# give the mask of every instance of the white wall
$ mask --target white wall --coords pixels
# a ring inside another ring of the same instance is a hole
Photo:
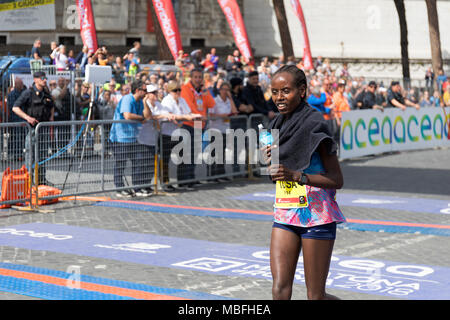
[[[393,0],[300,0],[306,20],[313,56],[359,58],[400,58],[400,32],[397,12]],[[244,0],[245,22],[252,46],[256,49],[255,55],[279,55],[281,51],[281,45],[276,18],[272,6],[272,0]],[[405,3],[409,35],[409,50],[410,58],[422,58],[429,59],[431,55],[429,38],[428,21],[425,0],[406,0]],[[450,38],[446,30],[450,30],[450,0],[438,0],[438,10],[440,27],[442,51],[444,58],[450,58]],[[300,23],[293,10],[289,0],[284,0],[292,39],[294,47],[295,55],[299,57],[303,55],[303,39]]]

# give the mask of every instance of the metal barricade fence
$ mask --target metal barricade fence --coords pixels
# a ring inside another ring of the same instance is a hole
[[[2,170],[9,168],[16,170],[26,166],[31,180],[29,187],[45,185],[59,189],[58,195],[38,196],[39,200],[50,200],[56,198],[129,190],[133,193],[138,193],[143,189],[163,187],[176,184],[180,184],[238,176],[252,175],[260,166],[254,157],[258,150],[256,129],[259,123],[268,121],[261,115],[248,116],[235,116],[220,120],[225,127],[218,128],[212,117],[195,141],[199,146],[193,150],[196,162],[186,164],[194,166],[194,174],[186,179],[185,164],[176,161],[183,160],[183,151],[191,152],[191,141],[183,140],[186,136],[191,137],[191,131],[177,132],[183,138],[177,141],[176,134],[170,134],[163,127],[170,122],[149,121],[144,124],[134,121],[99,120],[95,121],[72,121],[39,123],[34,130],[26,122],[1,124],[0,128],[2,136],[1,146]],[[19,198],[12,202],[18,203],[28,199]],[[1,200],[0,204],[7,203]]]
[[[187,185],[197,182],[248,175],[252,176],[254,172],[260,169],[259,163],[257,139],[258,135],[257,125],[263,122],[266,127],[268,122],[264,115],[256,115],[249,117],[244,115],[224,118],[209,117],[206,125],[203,128],[201,122],[197,122],[195,128],[173,124],[167,121],[160,121],[159,151],[160,181],[164,187],[176,185],[180,186]]]
[[[0,160],[0,169],[2,173],[2,185],[0,201],[0,208],[9,207],[14,204],[30,202],[31,196],[31,182],[32,170],[31,163],[27,158],[25,152],[25,147],[31,145],[31,136],[32,129],[28,123],[24,122],[18,122],[14,123],[1,123],[0,126]]]
[[[142,144],[138,142],[139,136],[143,129],[142,123],[133,121],[116,121],[101,120],[97,121],[76,121],[41,123],[36,127],[35,138],[35,161],[38,165],[38,182],[58,188],[62,193],[57,197],[68,196],[76,196],[106,192],[128,190],[132,193],[154,186],[157,182],[154,163],[155,143],[151,145]],[[157,130],[142,140],[146,143],[157,142]],[[111,130],[118,141],[112,142],[110,138]],[[155,126],[154,121],[149,121],[145,126]],[[51,199],[58,196],[50,196],[41,199]]]

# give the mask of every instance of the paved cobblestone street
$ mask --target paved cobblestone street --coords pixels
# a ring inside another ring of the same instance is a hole
[[[198,294],[199,300],[213,297],[252,300],[270,300],[272,283],[267,260],[271,229],[270,212],[272,208],[270,195],[275,189],[266,176],[252,180],[238,178],[229,183],[212,183],[199,186],[195,191],[133,199],[126,202],[117,200],[114,193],[94,195],[101,197],[110,197],[111,201],[97,203],[92,201],[63,201],[44,209],[53,209],[56,213],[25,213],[13,210],[2,210],[0,220],[0,260],[4,264],[37,268],[70,274],[75,267],[81,275],[148,286],[181,290]],[[345,181],[344,189],[338,192],[338,201],[349,223],[339,226],[328,287],[329,293],[351,300],[381,299],[449,299],[450,257],[447,252],[450,245],[450,176],[450,149],[437,149],[384,155],[342,162]],[[73,231],[73,240],[82,235],[97,242],[104,236],[103,247],[97,245],[97,252],[80,243],[63,245],[65,240],[44,240],[45,236],[21,233],[15,236],[5,231],[12,228],[19,230],[34,230],[59,235]],[[0,294],[0,299],[42,299],[33,295],[3,288]],[[294,286],[293,299],[306,300],[306,289],[299,273]],[[429,203],[445,204],[439,211],[431,212]],[[375,275],[370,273],[368,265],[375,266],[379,273]],[[199,259],[211,259],[203,264],[191,263]],[[226,263],[237,266],[241,262],[240,268],[227,267]],[[169,246],[173,253],[164,255]]]

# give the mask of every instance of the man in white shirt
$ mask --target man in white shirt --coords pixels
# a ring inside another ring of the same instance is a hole
[[[176,81],[170,81],[167,86],[167,89],[169,93],[161,102],[161,111],[156,114],[167,117],[171,121],[161,123],[162,143],[161,150],[163,161],[163,183],[168,183],[168,166],[172,150],[178,143],[178,141],[172,141],[172,135],[176,129],[182,128],[182,121],[192,121],[196,119],[202,118],[202,115],[192,113],[190,108],[186,101],[180,96],[181,91],[181,87]],[[183,174],[180,170],[181,166],[177,166],[177,177],[180,178]],[[188,190],[194,190],[190,187],[184,185],[183,189]],[[168,190],[174,189],[169,186],[165,188]]]

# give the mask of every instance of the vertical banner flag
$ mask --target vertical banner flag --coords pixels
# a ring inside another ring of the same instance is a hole
[[[175,60],[177,59],[179,50],[182,50],[182,44],[180,35],[174,12],[173,6],[171,0],[153,0],[153,5],[161,27],[162,31],[167,42],[169,48]]]
[[[247,34],[244,22],[238,5],[236,0],[218,0],[219,4],[223,11],[229,24],[235,40],[237,46],[240,52],[245,59],[249,61],[252,56],[252,52],[249,40]]]
[[[291,4],[297,17],[299,18],[302,27],[304,42],[304,46],[303,63],[304,67],[306,70],[311,69],[313,69],[312,55],[311,52],[309,39],[305,19],[304,17],[302,8],[300,3],[299,0],[291,0]]]
[[[94,18],[91,0],[76,0],[76,4],[80,22],[80,29],[82,40],[84,45],[88,47],[90,53],[95,52],[98,48],[97,38]]]

